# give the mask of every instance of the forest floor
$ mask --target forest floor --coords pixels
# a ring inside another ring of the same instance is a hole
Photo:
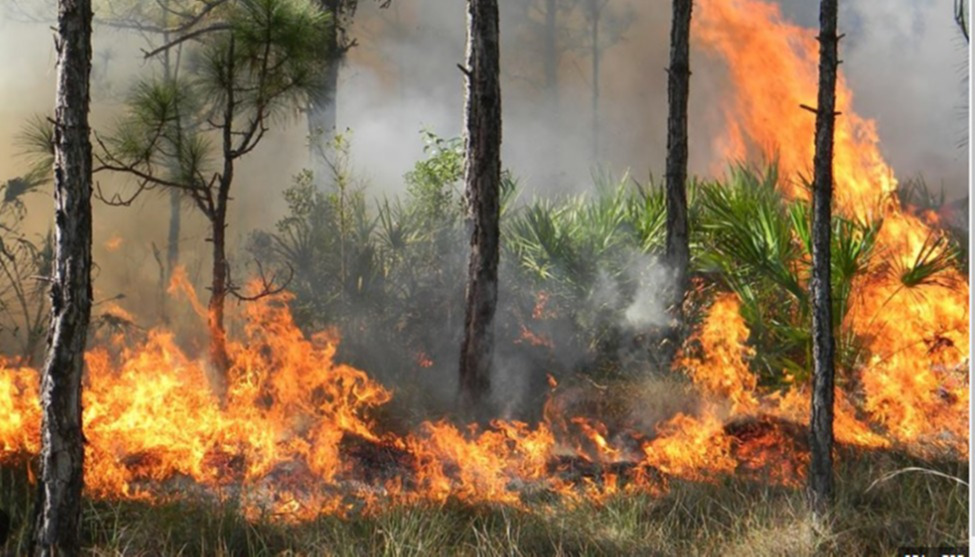
[[[618,495],[601,504],[532,503],[522,510],[498,505],[467,505],[460,502],[390,508],[375,515],[350,518],[328,516],[298,524],[244,520],[231,500],[218,505],[188,501],[160,504],[125,501],[92,500],[85,503],[83,531],[86,555],[642,555],[894,555],[898,547],[962,545],[967,544],[968,488],[968,462],[926,461],[894,451],[865,452],[844,448],[838,451],[836,503],[828,533],[815,539],[802,488],[774,487],[729,476],[715,483],[673,481],[666,495]],[[30,487],[24,470],[0,470],[0,506],[13,516],[11,538],[0,550],[0,555],[21,555],[27,552]]]

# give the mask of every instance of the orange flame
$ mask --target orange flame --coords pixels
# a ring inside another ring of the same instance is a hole
[[[279,295],[245,306],[240,339],[231,339],[227,400],[223,408],[208,391],[207,364],[184,354],[168,331],[152,330],[141,344],[127,347],[123,338],[88,352],[83,421],[87,440],[86,483],[89,495],[149,499],[167,498],[167,486],[189,480],[216,493],[240,493],[249,516],[267,512],[292,519],[372,510],[387,502],[464,500],[520,505],[531,489],[554,493],[571,502],[583,498],[599,501],[621,489],[657,492],[670,476],[709,481],[725,473],[766,473],[770,482],[794,485],[800,482],[807,457],[800,438],[780,424],[807,425],[810,399],[803,384],[782,393],[763,393],[749,367],[748,330],[733,295],[719,295],[677,363],[703,396],[699,412],[675,414],[651,431],[607,425],[594,416],[572,415],[556,400],[564,391],[550,374],[551,400],[539,425],[497,420],[485,428],[462,428],[445,421],[428,422],[404,436],[380,431],[369,413],[389,402],[393,394],[362,371],[335,361],[338,334],[326,331],[307,337],[296,327],[287,308],[289,296]],[[921,450],[945,450],[967,457],[968,359],[968,282],[954,269],[941,272],[938,280],[905,285],[900,272],[930,254],[934,232],[922,220],[901,211],[893,196],[897,182],[880,155],[873,123],[852,113],[852,95],[841,78],[835,164],[838,211],[854,218],[884,217],[874,265],[856,285],[844,326],[862,338],[867,356],[861,369],[845,370],[856,396],[837,391],[835,427],[837,441],[861,447],[907,446]],[[798,107],[815,99],[816,53],[811,31],[785,23],[776,5],[756,0],[702,0],[693,26],[699,46],[724,56],[735,88],[729,92],[726,155],[740,158],[755,148],[777,152],[782,174],[793,178],[808,169],[812,157],[813,117]],[[0,462],[38,453],[40,416],[37,372],[0,358]],[[202,322],[208,317],[183,270],[174,273],[169,292],[185,294]],[[534,319],[549,319],[548,297],[541,293],[532,312]],[[794,179],[786,182],[787,194],[798,199],[806,194]],[[423,366],[429,358],[421,352],[416,363]]]
[[[124,239],[116,233],[103,243],[105,248],[108,252],[114,252],[118,251],[121,247],[124,241]]]

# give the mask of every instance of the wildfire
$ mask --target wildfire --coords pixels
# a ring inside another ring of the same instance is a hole
[[[924,437],[967,455],[967,411],[969,396],[967,381],[950,380],[948,369],[968,367],[969,283],[954,269],[943,270],[938,281],[904,285],[904,271],[948,248],[935,229],[901,208],[895,196],[897,181],[881,155],[875,123],[853,112],[853,95],[841,74],[837,86],[837,112],[834,161],[835,203],[840,214],[859,220],[883,218],[876,242],[875,265],[854,288],[845,325],[865,340],[871,361],[855,372],[861,383],[867,412],[897,440],[908,444]],[[728,135],[722,143],[726,157],[741,159],[756,148],[776,157],[782,176],[810,176],[815,118],[800,106],[816,104],[818,47],[814,32],[784,21],[778,5],[757,0],[704,0],[695,12],[694,33],[701,47],[724,58],[735,87],[725,106]],[[786,181],[787,194],[800,199],[809,193],[799,180]],[[850,433],[850,438],[864,438],[864,432]],[[847,435],[837,422],[837,435]]]
[[[104,242],[104,246],[107,251],[112,252],[116,252],[122,247],[124,240],[122,237],[117,234],[113,234],[109,239]]]
[[[809,421],[809,393],[802,384],[782,393],[763,393],[749,367],[748,330],[734,295],[720,295],[677,361],[702,397],[698,411],[674,415],[651,431],[610,427],[595,416],[571,415],[559,401],[558,383],[549,375],[552,394],[542,422],[536,425],[498,420],[483,429],[434,420],[404,435],[381,431],[370,415],[394,395],[362,371],[335,361],[338,335],[329,331],[306,337],[293,323],[283,293],[243,307],[241,333],[227,344],[231,362],[225,405],[210,394],[206,362],[186,355],[170,332],[155,328],[137,343],[118,335],[87,353],[83,420],[87,440],[86,483],[89,494],[104,497],[158,499],[167,497],[166,483],[190,482],[216,494],[239,495],[248,513],[270,513],[291,519],[372,510],[384,504],[456,499],[520,505],[531,492],[557,493],[563,500],[598,500],[622,489],[656,492],[670,476],[705,481],[730,473],[761,474],[768,481],[791,485],[801,482],[808,452],[798,432]],[[934,229],[901,209],[892,195],[898,183],[880,155],[874,123],[852,112],[852,93],[840,79],[835,169],[837,209],[851,218],[884,217],[877,241],[882,257],[855,288],[845,326],[860,336],[869,355],[861,369],[849,370],[854,394],[837,393],[835,428],[839,442],[871,448],[903,444],[967,456],[968,281],[953,270],[942,272],[942,280],[905,285],[902,271],[941,248]],[[695,37],[701,47],[725,58],[735,89],[728,99],[726,155],[739,158],[755,148],[776,152],[783,175],[796,176],[808,169],[813,153],[813,117],[798,106],[815,101],[817,55],[812,31],[785,23],[776,5],[754,0],[703,0],[695,13]],[[0,358],[0,463],[38,453],[40,419],[37,371]],[[203,322],[207,315],[184,272],[176,272],[169,293],[185,295]],[[540,293],[532,313],[536,319],[551,317],[547,295]],[[523,327],[523,342],[552,348],[554,342]],[[807,195],[796,180],[787,184],[791,197]],[[425,368],[434,362],[422,351],[414,363]]]
[[[746,160],[748,153],[775,156],[782,175],[795,178],[786,185],[792,197],[804,197],[808,194],[798,176],[803,175],[809,177],[814,153],[815,116],[801,107],[815,105],[817,97],[818,71],[818,44],[815,39],[817,31],[797,26],[784,19],[777,4],[760,0],[702,0],[692,19],[694,38],[703,49],[719,54],[726,63],[735,86],[725,107],[727,136],[720,144],[727,160]],[[853,110],[853,95],[841,73],[837,85],[836,110],[841,113],[836,122],[834,157],[835,203],[842,212],[862,218],[882,215],[883,202],[896,190],[897,183],[878,149],[879,141],[874,121],[858,116]]]

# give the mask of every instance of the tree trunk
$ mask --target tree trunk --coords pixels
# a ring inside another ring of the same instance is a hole
[[[171,189],[170,194],[170,214],[166,260],[165,265],[160,274],[162,279],[160,313],[163,323],[168,324],[169,318],[167,307],[168,297],[166,291],[174,273],[179,259],[179,238],[181,226],[181,192],[177,189]],[[174,67],[171,57],[171,49],[166,49],[163,54],[163,67],[164,75],[167,80],[175,80],[178,74],[178,59]],[[170,0],[163,0],[161,4],[164,11],[169,11]],[[167,45],[170,41],[170,33],[163,32],[163,43]],[[171,167],[170,172],[172,178],[179,170]],[[179,112],[177,108],[177,126],[180,120]],[[181,135],[177,135],[178,140],[181,140]],[[177,153],[181,147],[178,143]]]
[[[171,278],[179,261],[179,241],[181,226],[181,212],[182,192],[175,188],[170,191],[170,216],[168,234],[167,259],[167,266],[168,276]]]
[[[169,323],[169,315],[166,308],[167,300],[165,292],[179,262],[179,239],[181,227],[181,206],[182,192],[175,188],[170,191],[170,215],[168,233],[168,238],[164,280],[161,313],[164,323]]]
[[[690,75],[689,58],[690,26],[693,0],[674,0],[672,18],[670,65],[668,72],[668,131],[666,169],[666,256],[676,275],[674,295],[672,301],[674,314],[679,326],[683,318],[682,303],[687,288],[689,259],[689,247],[686,190],[688,155],[688,126],[687,119]]]
[[[501,126],[502,121],[501,106],[498,0],[468,0],[467,89],[465,118],[466,144],[465,179],[471,237],[464,332],[460,362],[460,401],[462,410],[473,413],[479,419],[485,417],[486,402],[489,391],[494,337],[493,322],[497,304],[499,248],[499,213]]]
[[[599,154],[599,122],[600,68],[599,23],[601,9],[599,5],[599,0],[589,0],[591,30],[592,94],[591,92],[592,112],[591,132],[592,136],[592,157],[593,163],[598,162]]]
[[[543,124],[549,129],[551,139],[543,144],[540,154],[550,169],[541,179],[555,183],[560,179],[560,145],[561,141],[560,108],[558,77],[560,58],[558,39],[558,0],[544,0],[544,26],[542,32],[543,82],[542,112]]]
[[[41,471],[34,537],[36,553],[40,555],[76,555],[80,553],[81,502],[83,483],[84,439],[82,428],[82,380],[85,347],[91,308],[91,253],[92,227],[91,202],[92,159],[88,116],[90,99],[89,84],[91,65],[91,29],[92,13],[90,0],[60,0],[58,4],[57,75],[54,138],[55,151],[54,174],[54,192],[56,213],[55,256],[51,290],[52,312],[47,355],[41,381],[42,427]]]
[[[310,155],[316,175],[325,171],[326,165],[322,157],[327,151],[326,147],[337,132],[337,108],[336,99],[338,83],[339,69],[343,54],[339,44],[339,17],[341,0],[320,0],[321,9],[331,14],[333,26],[332,30],[325,39],[330,56],[328,66],[320,83],[313,87],[309,95],[308,120],[308,127],[310,146]]]
[[[226,344],[226,334],[224,314],[225,303],[228,290],[228,264],[226,256],[225,234],[226,226],[225,209],[219,212],[212,223],[213,259],[211,290],[211,294],[208,306],[208,326],[210,337],[210,361],[213,367],[213,375],[211,379],[211,386],[216,396],[220,399],[222,404],[225,400],[228,382],[227,375],[230,365],[230,361]]]
[[[545,0],[545,22],[543,40],[544,71],[546,102],[550,102],[553,113],[557,113],[558,97],[558,74],[559,58],[557,36],[557,0]]]
[[[210,337],[210,361],[213,368],[211,387],[222,405],[226,402],[229,369],[231,364],[227,348],[225,321],[225,301],[230,288],[229,265],[226,255],[226,222],[230,188],[234,177],[234,166],[230,151],[233,133],[232,128],[234,105],[234,98],[232,93],[229,97],[224,129],[224,149],[225,153],[224,168],[218,187],[216,203],[210,217],[213,248],[212,261],[211,295],[208,306],[208,326]]]
[[[224,309],[226,296],[229,291],[229,267],[226,255],[226,221],[230,190],[234,177],[234,124],[237,104],[234,86],[234,57],[235,43],[231,37],[228,56],[226,100],[222,129],[223,170],[217,186],[216,199],[210,198],[208,217],[210,221],[213,247],[212,262],[211,293],[208,308],[208,326],[210,337],[210,360],[213,370],[211,385],[215,394],[223,405],[226,401],[228,380],[227,376],[230,366],[230,361],[226,345],[226,332],[224,320]]]
[[[818,105],[816,119],[813,195],[813,209],[812,274],[810,283],[812,304],[813,350],[813,382],[811,428],[810,490],[812,507],[815,514],[821,517],[829,510],[833,494],[832,456],[833,442],[834,366],[834,343],[832,326],[831,285],[830,269],[831,199],[833,183],[833,148],[835,115],[835,95],[838,61],[837,0],[822,0],[820,12],[820,55]]]

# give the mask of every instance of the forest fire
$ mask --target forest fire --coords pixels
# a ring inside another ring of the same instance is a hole
[[[701,397],[697,413],[675,413],[652,430],[610,428],[595,415],[566,415],[555,379],[543,420],[536,425],[498,419],[486,427],[460,427],[447,421],[430,421],[406,435],[383,430],[373,414],[396,395],[365,372],[335,360],[339,337],[330,331],[305,336],[288,311],[289,294],[279,294],[242,306],[241,334],[227,344],[232,365],[225,404],[212,397],[206,362],[181,350],[173,333],[155,328],[137,343],[118,336],[88,351],[83,420],[87,444],[85,478],[88,493],[94,497],[162,500],[189,484],[217,496],[239,496],[247,513],[300,521],[323,514],[369,513],[385,505],[454,499],[519,506],[536,493],[557,494],[563,501],[600,500],[621,490],[657,493],[673,478],[707,482],[728,474],[741,474],[779,485],[800,485],[809,455],[803,436],[809,413],[809,392],[801,381],[784,392],[765,392],[748,365],[754,354],[736,296],[719,294],[674,366],[686,374]],[[853,113],[851,91],[841,79],[835,167],[837,207],[848,219],[882,219],[875,244],[882,254],[853,289],[845,325],[865,340],[863,366],[846,372],[844,391],[837,394],[835,430],[838,442],[864,448],[897,446],[914,451],[968,457],[968,282],[956,270],[946,269],[934,280],[905,281],[905,274],[947,249],[937,230],[901,209],[894,194],[898,183],[880,154],[874,123]],[[753,148],[776,153],[783,176],[800,176],[813,159],[813,116],[799,106],[815,101],[816,49],[812,31],[785,23],[774,5],[754,0],[702,0],[695,14],[695,36],[700,48],[725,58],[735,89],[727,105],[727,157],[744,158]],[[37,372],[6,359],[0,362],[0,464],[38,454],[40,417]],[[201,320],[207,316],[184,274],[176,274],[169,292],[186,294]],[[521,325],[524,344],[553,351],[558,341]],[[808,195],[799,180],[784,182],[792,199]],[[535,320],[549,313],[544,292],[533,310]],[[435,364],[427,353],[418,349],[415,364],[427,369]]]

